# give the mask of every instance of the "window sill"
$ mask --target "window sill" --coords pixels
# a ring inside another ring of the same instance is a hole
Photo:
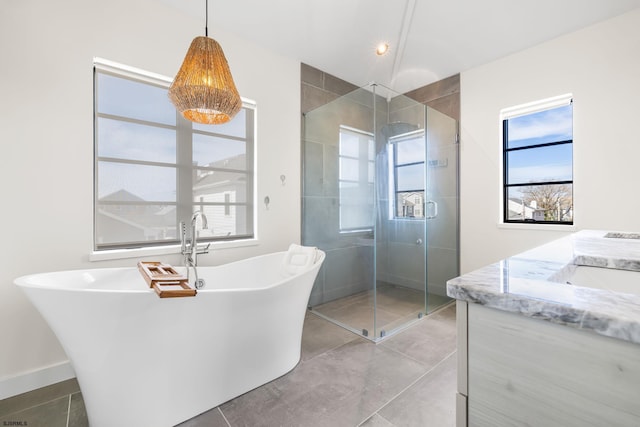
[[[92,251],[89,255],[89,261],[93,262],[120,259],[135,258],[160,255],[180,254],[180,245],[164,246],[150,247],[131,249],[123,249],[99,251]],[[241,240],[218,242],[212,242],[210,250],[213,251],[223,249],[256,246],[260,244],[258,239],[247,239]]]
[[[564,232],[566,231],[573,232],[577,230],[575,223],[571,225],[554,224],[534,223],[529,224],[523,223],[503,223],[501,222],[496,225],[500,229],[520,229],[525,230],[548,231],[559,231]]]
[[[339,233],[341,235],[351,236],[356,235],[366,235],[374,232],[373,228],[368,228],[370,229],[347,230],[340,230]]]

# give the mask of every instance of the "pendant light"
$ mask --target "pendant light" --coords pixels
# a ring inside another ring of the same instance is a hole
[[[227,60],[219,43],[213,39],[208,37],[208,0],[206,0],[206,14],[205,35],[194,38],[179,70],[168,92],[169,98],[176,108],[187,120],[204,124],[221,124],[230,121],[241,109],[242,103],[231,74]]]

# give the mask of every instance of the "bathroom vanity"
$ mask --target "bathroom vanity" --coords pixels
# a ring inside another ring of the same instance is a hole
[[[457,426],[640,426],[640,234],[585,230],[448,281],[447,294],[457,300],[458,359]]]

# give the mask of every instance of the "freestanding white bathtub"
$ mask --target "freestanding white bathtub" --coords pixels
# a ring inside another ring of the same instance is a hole
[[[15,280],[50,325],[67,353],[75,370],[92,427],[124,425],[139,426],[173,426],[285,374],[296,366],[300,358],[302,330],[306,307],[315,278],[325,257],[318,249],[315,263],[302,272],[291,274],[281,268],[286,252],[273,253],[216,267],[198,267],[199,276],[206,280],[206,285],[195,297],[159,298],[147,285],[136,267],[54,272],[24,276]]]

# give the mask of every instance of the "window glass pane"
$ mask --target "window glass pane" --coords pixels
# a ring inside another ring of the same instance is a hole
[[[193,134],[193,162],[198,166],[203,166],[233,169],[246,170],[247,166],[246,161],[246,142],[199,134]]]
[[[358,159],[344,158],[339,158],[340,167],[339,176],[340,180],[357,181],[359,180],[359,165],[360,163]]]
[[[176,163],[176,133],[174,129],[169,129],[152,126],[143,125],[122,121],[103,118],[98,118],[97,126],[98,134],[98,156],[124,159],[171,163]]]
[[[506,221],[572,223],[573,219],[573,152],[572,103],[565,105],[506,119],[505,145],[505,186],[504,217]],[[569,182],[565,184],[554,184],[559,181]]]
[[[573,205],[572,184],[550,184],[548,185],[537,185],[513,187],[508,189],[507,212],[507,220],[528,221],[548,221],[573,222]]]
[[[340,182],[340,230],[347,230],[370,229],[373,225],[373,185],[368,185],[364,189],[356,183],[344,182]]]
[[[108,114],[170,125],[176,125],[176,111],[168,97],[168,89],[149,84],[97,72],[97,87],[98,91],[97,100],[97,107],[98,113]]]
[[[253,234],[253,221],[251,215],[251,207],[245,205],[217,206],[200,206],[196,205],[195,208],[203,211],[207,217],[208,223],[208,229],[198,231],[199,238],[229,237],[232,236],[247,236]]]
[[[425,146],[424,133],[400,136],[393,141],[393,161],[395,174],[391,177],[395,191],[394,209],[396,218],[424,218],[425,161]]]
[[[425,162],[425,145],[424,138],[420,137],[418,138],[403,140],[396,143],[396,164],[399,165],[420,162]]]
[[[210,231],[204,232],[201,238],[242,238],[253,237],[254,207],[251,203],[253,199],[255,110],[251,107],[244,107],[231,122],[223,125],[204,125],[188,122],[179,115],[168,99],[166,82],[159,80],[155,84],[126,77],[116,77],[101,71],[95,73],[96,168],[94,177],[96,188],[95,249],[150,246],[161,240],[175,242],[178,238],[176,228],[180,220],[189,222],[192,210],[201,209],[209,216]]]
[[[223,171],[196,170],[196,180],[193,185],[193,191],[194,203],[205,202],[225,203],[225,196],[232,202],[240,202],[245,203],[250,199],[247,194],[248,190],[248,174]]]
[[[507,120],[508,134],[508,139],[507,148],[514,148],[538,144],[568,140],[573,140],[572,127],[572,103],[565,106],[512,118]]]
[[[246,138],[246,128],[247,112],[243,107],[232,120],[226,123],[217,125],[211,125],[195,123],[192,124],[194,130],[210,132],[218,134],[238,137],[242,138]]]
[[[101,204],[96,205],[96,245],[123,244],[121,243],[172,240],[177,239],[176,226],[176,205],[135,205]]]
[[[508,159],[508,180],[507,184],[515,184],[533,182],[543,182],[572,180],[572,143],[542,147],[512,151],[507,153]]]
[[[98,201],[153,201],[176,202],[176,167],[162,167],[99,161],[98,166]]]
[[[339,205],[340,231],[368,230],[373,226],[373,183],[375,148],[372,136],[365,132],[341,128],[340,132],[339,153]]]
[[[340,133],[339,150],[339,156],[360,157],[360,146],[359,144],[360,138],[358,134],[341,129]]]
[[[413,191],[424,190],[425,186],[424,167],[424,163],[406,166],[400,166],[396,168],[396,192],[409,191]]]
[[[396,193],[396,217],[405,218],[424,218],[424,210],[425,206],[424,199],[424,191],[417,192],[402,192]]]

